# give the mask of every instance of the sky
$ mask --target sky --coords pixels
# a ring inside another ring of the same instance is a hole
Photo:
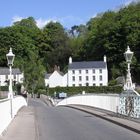
[[[70,29],[70,27],[74,26],[75,25],[86,24],[86,22],[88,22],[90,18],[94,17],[98,14],[104,12],[108,10],[115,10],[122,6],[127,5],[133,1],[140,1],[140,0],[0,0],[0,27],[12,26],[13,22],[20,21],[21,19],[26,18],[32,16],[36,20],[37,24],[38,27],[41,28],[49,22],[52,21],[57,21],[61,23],[64,27]]]

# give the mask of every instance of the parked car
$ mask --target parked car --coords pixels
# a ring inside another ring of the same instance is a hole
[[[62,93],[57,93],[56,96],[58,99],[63,99],[67,97],[67,93],[61,92]]]

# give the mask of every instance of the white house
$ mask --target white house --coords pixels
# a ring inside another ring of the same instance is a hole
[[[52,87],[57,87],[58,86],[63,87],[63,80],[64,82],[66,81],[62,79],[66,79],[63,77],[65,77],[63,73],[58,70],[56,70],[51,74],[46,74],[45,77],[45,85],[54,88]]]
[[[68,71],[65,75],[59,71],[57,70],[56,70],[51,74],[46,74],[45,79],[45,85],[51,87],[58,87],[56,86],[64,87],[69,86],[67,87],[78,86],[76,87],[83,86],[107,86],[108,84],[108,71],[107,67],[106,56],[104,56],[104,61],[90,61],[76,62],[72,62],[72,58],[70,56],[69,60]]]
[[[72,58],[71,57],[69,58],[68,75],[68,85],[69,87],[76,86],[107,86],[108,84],[108,73],[106,60],[106,56],[104,56],[104,61],[90,61],[76,62],[72,62]]]
[[[9,74],[9,68],[0,67],[0,86],[6,86],[8,81],[9,81],[10,75],[9,76],[10,72]],[[17,68],[12,68],[12,78],[13,82],[18,83],[23,83],[24,76],[22,72]]]

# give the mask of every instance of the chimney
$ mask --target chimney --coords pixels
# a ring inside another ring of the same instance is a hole
[[[107,62],[107,58],[105,54],[104,57],[104,62]]]
[[[69,57],[69,64],[72,64],[72,57]]]
[[[57,70],[60,71],[60,66],[59,67],[58,65]]]

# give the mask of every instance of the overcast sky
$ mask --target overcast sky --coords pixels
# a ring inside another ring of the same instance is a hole
[[[91,17],[95,17],[98,13],[104,12],[108,10],[113,10],[117,9],[122,6],[127,5],[131,2],[136,0],[134,0],[0,0],[0,27],[10,26],[13,22],[21,20],[22,18],[26,18],[30,16],[34,17],[39,27],[42,27],[50,21],[59,21],[65,28],[69,28],[74,25],[85,24]],[[138,0],[136,1],[140,1],[140,0]]]

